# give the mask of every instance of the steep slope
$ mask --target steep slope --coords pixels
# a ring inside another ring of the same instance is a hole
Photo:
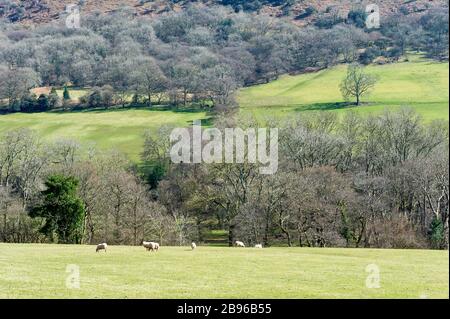
[[[379,5],[382,18],[396,13],[409,14],[419,14],[435,7],[448,7],[448,0],[405,0],[401,1],[389,0],[363,1],[341,0],[337,1],[327,0],[299,0],[295,1],[283,0],[248,1],[232,0],[195,0],[191,1],[183,0],[77,0],[70,1],[54,0],[0,0],[0,16],[14,22],[18,22],[26,24],[44,23],[61,18],[65,13],[66,5],[72,3],[81,5],[83,13],[100,12],[107,13],[118,9],[123,6],[132,7],[138,15],[156,16],[171,11],[178,11],[190,4],[194,3],[208,6],[212,5],[231,4],[236,9],[256,10],[261,13],[276,17],[286,17],[301,25],[306,25],[316,21],[317,19],[327,17],[346,17],[350,10],[356,8],[363,8],[370,3],[375,3]]]

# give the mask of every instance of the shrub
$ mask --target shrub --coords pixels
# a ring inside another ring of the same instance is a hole
[[[355,9],[357,10],[352,10],[348,13],[348,17],[347,18],[348,22],[360,28],[364,28],[365,27],[365,23],[367,16],[366,12],[364,10],[360,9]]]
[[[375,47],[369,47],[371,48],[367,48],[364,52],[360,54],[359,58],[359,62],[362,64],[367,65],[373,62],[381,53],[379,49]]]
[[[43,94],[42,94],[38,97],[36,105],[36,111],[40,112],[44,112],[48,110],[49,108],[49,99],[47,95]]]
[[[37,108],[37,102],[36,95],[34,94],[28,94],[24,96],[23,96],[20,101],[20,111],[25,112],[35,112]]]
[[[444,226],[441,220],[437,218],[435,218],[432,222],[428,233],[433,248],[437,249],[441,248],[444,243],[445,235],[444,230]]]
[[[324,29],[330,29],[334,26],[345,21],[341,18],[336,16],[322,16],[318,18],[317,19],[314,24],[315,24],[316,27]]]
[[[297,15],[296,19],[298,20],[306,18],[310,16],[316,12],[318,11],[312,6],[308,6],[303,12],[298,15]]]

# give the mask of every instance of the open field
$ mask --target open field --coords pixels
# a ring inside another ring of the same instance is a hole
[[[295,76],[282,76],[279,80],[266,84],[242,89],[238,97],[239,103],[244,113],[249,112],[261,116],[287,116],[293,113],[315,110],[335,111],[340,113],[350,109],[359,112],[367,113],[381,111],[386,108],[395,109],[404,106],[411,107],[423,116],[424,120],[442,119],[449,120],[449,64],[436,62],[423,59],[416,55],[410,55],[410,62],[405,62],[367,67],[367,72],[378,76],[379,80],[370,96],[362,98],[365,105],[357,107],[349,107],[345,105],[338,86],[346,74],[346,66],[343,65],[318,72]]]
[[[158,253],[149,253],[141,247],[111,246],[107,252],[95,253],[95,246],[16,244],[0,244],[0,298],[449,298],[449,251],[403,250],[348,249],[284,248],[269,248],[260,250],[252,248],[201,247],[192,252],[188,247],[162,247]],[[370,264],[377,264],[380,270],[380,289],[368,289],[365,284],[368,274],[365,267]],[[66,289],[66,278],[71,274],[65,271],[69,264],[79,265],[80,275],[80,289]]]
[[[315,73],[295,76],[284,76],[272,83],[242,89],[238,95],[242,114],[253,114],[259,117],[282,117],[305,111],[329,111],[341,113],[350,110],[364,113],[379,112],[386,108],[393,109],[408,106],[420,113],[427,122],[436,119],[449,120],[449,64],[424,60],[415,55],[410,55],[410,62],[405,62],[380,66],[368,66],[368,72],[377,75],[380,79],[371,95],[362,99],[367,103],[359,107],[345,106],[339,90],[339,83],[345,75],[346,67],[340,66]],[[61,137],[74,138],[82,142],[94,142],[101,148],[115,148],[129,155],[131,159],[138,160],[142,144],[142,135],[145,129],[155,130],[162,125],[188,126],[194,119],[205,119],[209,116],[205,112],[173,111],[156,108],[140,108],[138,109],[122,109],[107,111],[89,111],[65,113],[43,113],[27,114],[19,113],[0,116],[0,134],[11,129],[26,127],[37,131],[45,139],[49,140]],[[86,92],[81,89],[70,89],[72,99],[77,99]],[[62,96],[62,90],[57,91]]]
[[[138,160],[142,147],[144,130],[155,130],[164,125],[171,125],[179,127],[186,127],[194,120],[207,118],[206,112],[174,111],[159,109],[137,108],[139,109],[122,109],[107,111],[91,111],[64,113],[20,113],[5,115],[0,115],[0,134],[12,129],[25,127],[36,131],[45,139],[50,140],[61,138],[72,138],[81,142],[94,142],[99,147],[105,149],[115,148],[129,155],[131,159]]]

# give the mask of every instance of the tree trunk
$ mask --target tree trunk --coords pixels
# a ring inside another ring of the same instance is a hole
[[[228,243],[229,247],[232,247],[233,246],[234,232],[235,225],[234,225],[230,223],[229,227],[228,236]]]
[[[269,220],[266,220],[265,230],[264,235],[263,242],[265,247],[271,246],[269,244],[268,234],[269,236]]]
[[[281,231],[286,235],[289,248],[290,247],[292,247],[292,242],[290,233],[283,227],[280,227]]]

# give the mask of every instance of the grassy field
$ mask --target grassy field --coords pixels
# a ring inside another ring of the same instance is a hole
[[[148,129],[154,131],[162,125],[171,125],[179,127],[185,127],[191,124],[194,119],[207,119],[207,114],[203,112],[181,111],[172,111],[160,109],[138,108],[140,109],[122,109],[107,111],[89,111],[65,113],[36,113],[32,114],[20,113],[5,115],[0,115],[0,134],[12,129],[24,127],[34,130],[47,140],[51,140],[59,138],[72,138],[82,142],[94,142],[98,147],[106,149],[115,148],[129,155],[131,159],[138,160],[142,148],[143,138],[143,132]]]
[[[0,244],[0,298],[449,298],[449,251],[348,249],[280,248],[269,248],[260,250],[252,248],[199,247],[194,252],[187,247],[162,247],[159,253],[150,253],[139,247],[111,246],[107,253],[95,253],[94,246],[37,245],[33,244]],[[375,263],[380,269],[380,289],[366,289],[366,266]],[[66,288],[66,280],[70,273],[66,272],[67,266],[73,264],[79,266],[80,289]]]
[[[422,59],[416,55],[410,55],[410,62],[405,62],[380,66],[369,66],[367,71],[380,77],[371,97],[364,98],[366,104],[359,107],[349,107],[344,105],[339,89],[339,84],[345,75],[346,67],[340,66],[315,73],[295,76],[283,76],[279,80],[263,85],[246,88],[240,91],[238,98],[243,115],[250,113],[257,116],[282,117],[301,112],[322,110],[342,113],[350,109],[365,113],[381,111],[386,108],[394,109],[404,106],[409,106],[415,109],[428,121],[435,119],[449,119],[449,64],[430,61]],[[186,127],[195,119],[205,119],[209,116],[205,112],[177,111],[143,108],[106,111],[90,111],[66,113],[48,113],[0,115],[0,133],[20,127],[26,127],[37,131],[44,138],[48,140],[63,137],[76,139],[82,142],[95,142],[100,148],[115,148],[129,155],[131,159],[138,160],[142,144],[142,132],[147,129],[154,130],[165,124]],[[70,93],[73,100],[86,93],[84,89],[71,89]],[[60,89],[58,94],[63,95]]]
[[[395,109],[404,106],[409,106],[421,114],[425,120],[442,119],[449,120],[449,64],[436,62],[423,59],[416,55],[411,55],[408,62],[367,67],[367,72],[378,76],[379,80],[370,96],[363,98],[364,105],[357,107],[349,107],[345,105],[339,89],[339,84],[345,76],[346,69],[344,65],[314,73],[295,76],[283,76],[278,80],[268,84],[255,86],[243,89],[238,96],[242,112],[255,114],[257,116],[287,116],[294,113],[315,110],[321,110],[337,112],[344,112],[350,109],[364,113],[380,111],[386,108]]]

